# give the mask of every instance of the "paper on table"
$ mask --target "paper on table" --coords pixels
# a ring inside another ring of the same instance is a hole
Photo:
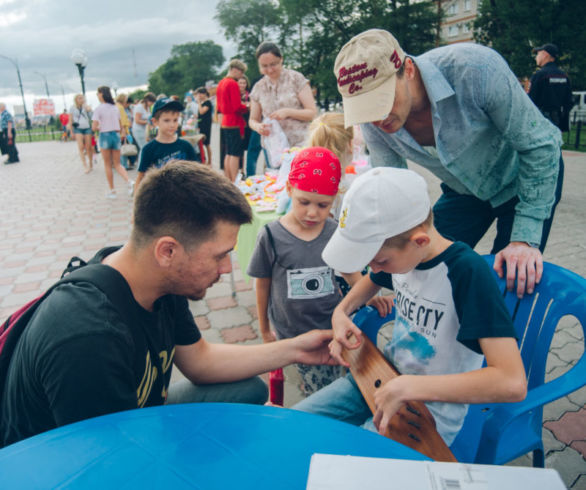
[[[557,472],[552,469],[489,465],[482,465],[374,458],[320,454],[314,454],[311,459],[307,490],[347,490],[361,488],[372,490],[402,489],[433,490],[517,490],[521,488],[531,488],[531,490],[565,490],[566,488]]]

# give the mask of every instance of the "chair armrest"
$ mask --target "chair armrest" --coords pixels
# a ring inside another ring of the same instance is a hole
[[[583,355],[579,362],[567,372],[557,378],[535,388],[530,390],[524,400],[516,403],[504,403],[500,404],[487,419],[484,425],[482,439],[486,436],[494,438],[490,435],[501,434],[507,430],[509,424],[513,422],[516,418],[534,409],[542,406],[577,390],[586,385],[586,355]]]

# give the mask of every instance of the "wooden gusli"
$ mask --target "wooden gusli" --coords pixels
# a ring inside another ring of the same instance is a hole
[[[437,461],[450,462],[456,462],[456,459],[437,431],[434,418],[423,402],[412,401],[405,404],[400,409],[392,418],[389,426],[385,432],[385,436],[420,452]],[[362,344],[359,348],[351,350],[343,348],[342,356],[350,365],[351,372],[372,413],[375,413],[374,393],[376,389],[400,374],[387,360],[366,335],[362,335]],[[350,341],[356,341],[355,337],[351,336]]]

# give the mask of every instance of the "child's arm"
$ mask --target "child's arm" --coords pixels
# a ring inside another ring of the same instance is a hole
[[[379,315],[383,318],[387,316],[392,310],[393,304],[393,296],[375,296],[365,303],[367,306],[371,306],[377,309]],[[342,277],[344,278],[351,288],[360,280],[363,276],[361,272],[356,272],[352,273],[341,273]]]
[[[375,401],[377,408],[373,421],[381,434],[401,405],[408,401],[438,401],[452,403],[481,403],[516,402],[524,399],[527,391],[526,374],[515,339],[510,337],[479,338],[480,345],[486,359],[487,366],[477,370],[457,374],[437,375],[402,375],[389,381],[375,393]]]
[[[353,349],[359,347],[361,340],[361,331],[352,321],[349,316],[350,314],[369,300],[380,290],[380,286],[374,283],[368,274],[364,276],[352,287],[347,295],[335,309],[332,315],[332,325],[334,333],[334,339],[330,345],[330,355],[342,365],[349,367],[349,364],[341,357],[342,347]],[[352,343],[347,339],[352,333],[356,338],[356,342]]]
[[[144,177],[145,173],[145,172],[138,171],[137,174],[137,176],[134,188],[137,189],[139,188],[140,183]]]
[[[271,330],[268,315],[268,305],[270,293],[271,281],[271,277],[265,277],[263,278],[256,278],[256,289],[257,309],[259,322],[259,326],[262,338],[264,343],[275,341],[276,337],[273,331]]]

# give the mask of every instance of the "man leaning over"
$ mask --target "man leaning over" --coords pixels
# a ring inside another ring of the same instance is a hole
[[[441,181],[442,195],[434,206],[435,226],[442,235],[474,247],[496,219],[497,233],[492,250],[496,255],[494,268],[502,276],[506,265],[507,287],[512,291],[517,280],[517,294],[531,293],[542,276],[542,253],[546,244],[556,204],[561,197],[563,174],[560,132],[535,107],[502,57],[488,47],[463,43],[437,48],[416,57],[406,55],[396,39],[386,31],[374,29],[362,33],[350,40],[341,50],[336,59],[334,71],[343,100],[346,125],[363,123],[362,129],[374,166],[406,167],[406,158],[432,171]]]

